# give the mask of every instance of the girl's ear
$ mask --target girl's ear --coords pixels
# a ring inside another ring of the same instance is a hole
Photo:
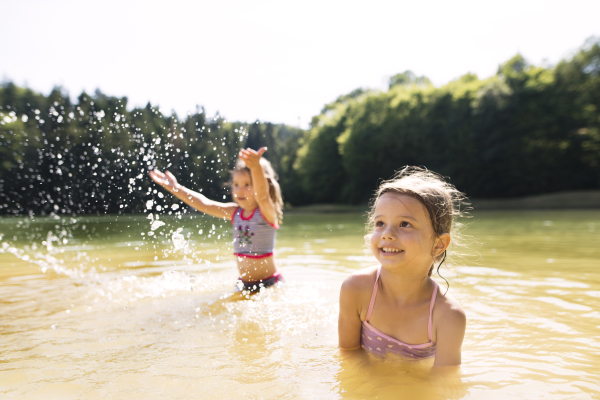
[[[441,255],[444,251],[446,251],[450,244],[451,240],[451,236],[447,233],[443,233],[435,239],[435,242],[432,251],[432,256],[436,257]]]

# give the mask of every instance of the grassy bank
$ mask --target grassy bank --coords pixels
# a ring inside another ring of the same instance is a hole
[[[548,209],[600,209],[600,190],[594,190],[590,191],[582,191],[564,192],[519,198],[505,199],[470,199],[471,203],[476,210],[525,210]],[[293,207],[286,208],[286,213],[365,213],[369,210],[367,204],[359,205],[333,204],[315,204],[313,205]]]
[[[307,213],[305,214],[320,213],[326,214],[333,213],[365,213],[369,210],[367,205],[328,204],[314,204],[312,205],[292,207],[287,207],[284,209],[285,213],[298,214]]]
[[[471,199],[474,208],[478,210],[523,210],[546,209],[600,209],[600,190],[594,190],[590,191],[582,191],[564,192],[519,198],[505,199]]]

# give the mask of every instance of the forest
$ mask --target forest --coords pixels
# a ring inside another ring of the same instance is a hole
[[[470,72],[438,88],[427,78],[408,71],[390,77],[388,90],[357,89],[324,106],[307,130],[268,122],[230,122],[222,115],[207,116],[202,108],[184,117],[163,114],[157,105],[128,109],[128,99],[109,96],[98,90],[93,94],[82,93],[74,99],[58,86],[46,96],[8,81],[0,85],[0,215],[94,214],[144,212],[150,199],[161,208],[172,207],[173,199],[164,197],[146,174],[154,168],[171,170],[181,183],[217,200],[228,198],[227,181],[237,153],[242,147],[269,147],[265,155],[277,170],[287,206],[321,203],[366,204],[380,180],[389,178],[404,165],[419,165],[442,174],[471,198],[508,198],[547,193],[600,188],[600,39],[590,39],[574,54],[554,65],[535,66],[518,54],[499,66],[496,75],[482,79]]]

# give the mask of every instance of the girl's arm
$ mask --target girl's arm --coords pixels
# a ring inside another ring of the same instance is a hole
[[[165,174],[158,170],[152,170],[149,174],[152,179],[176,197],[197,210],[218,218],[230,219],[237,208],[237,203],[222,203],[211,200],[199,193],[186,188],[178,184],[175,177],[168,171]]]
[[[269,185],[260,162],[262,155],[267,149],[265,146],[256,151],[249,149],[242,149],[239,154],[239,156],[247,165],[251,172],[252,183],[255,194],[255,198],[258,204],[261,213],[266,220],[273,225],[277,225],[277,215],[275,206],[269,194]]]
[[[464,312],[457,302],[447,298],[446,301],[440,309],[442,312],[437,322],[436,337],[437,337],[434,367],[441,367],[456,366],[461,364],[461,350],[466,328],[466,317]]]
[[[355,350],[360,348],[360,338],[362,326],[362,322],[360,316],[359,300],[361,300],[362,286],[359,281],[360,276],[352,275],[343,282],[340,293],[339,315],[338,326],[339,348],[343,350]]]

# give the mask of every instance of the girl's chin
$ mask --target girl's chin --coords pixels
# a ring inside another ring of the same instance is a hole
[[[378,256],[380,257],[376,257],[381,265],[383,266],[387,266],[393,269],[398,267],[402,267],[406,262],[404,258],[403,257],[395,256]]]
[[[257,204],[247,200],[242,200],[244,201],[237,200],[236,202],[241,208],[248,209],[253,209],[257,207],[258,206]]]

